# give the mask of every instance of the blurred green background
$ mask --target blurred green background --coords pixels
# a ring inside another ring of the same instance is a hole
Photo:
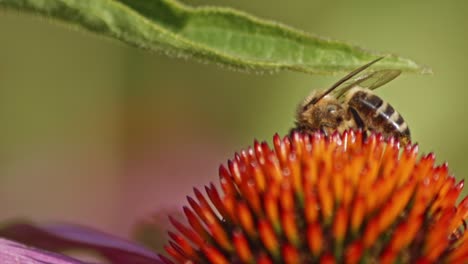
[[[89,225],[121,235],[127,234],[135,220],[157,210],[185,203],[185,195],[191,194],[193,186],[201,187],[211,181],[216,182],[218,166],[240,149],[250,145],[254,139],[271,140],[274,133],[285,134],[292,125],[296,104],[314,88],[325,88],[341,76],[317,76],[288,72],[266,75],[240,73],[209,65],[153,54],[58,23],[14,12],[0,11],[0,219],[22,216],[43,221],[61,220]],[[468,168],[465,153],[468,148],[468,119],[466,79],[468,66],[468,2],[416,1],[287,1],[184,1],[190,5],[212,4],[234,7],[264,18],[273,19],[312,33],[357,44],[375,50],[392,52],[431,66],[434,72],[432,76],[404,75],[376,92],[399,110],[410,125],[414,141],[418,142],[423,153],[435,151],[440,163],[448,161],[452,172],[460,179],[468,177]]]

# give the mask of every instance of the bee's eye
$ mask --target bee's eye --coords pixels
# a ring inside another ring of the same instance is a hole
[[[336,113],[337,109],[336,105],[328,105],[327,108],[328,113],[332,114]]]

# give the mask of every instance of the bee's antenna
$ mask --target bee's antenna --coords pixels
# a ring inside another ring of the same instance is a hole
[[[381,60],[386,57],[380,57],[376,59],[354,70],[342,78],[334,84],[321,95],[319,97],[315,98],[312,100],[306,105],[303,107],[306,108],[312,104],[312,105],[317,103],[320,100],[339,86],[350,79],[356,75],[369,67],[375,63]]]

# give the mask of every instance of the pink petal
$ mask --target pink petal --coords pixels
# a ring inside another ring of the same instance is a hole
[[[0,239],[0,263],[5,264],[17,264],[21,263],[36,264],[85,264],[85,263],[72,258],[55,253],[49,252],[34,248],[11,241],[4,239]]]
[[[144,264],[148,263],[161,264],[163,263],[156,253],[144,247],[129,241],[98,231],[93,229],[75,225],[62,224],[46,225],[34,225],[26,223],[16,223],[0,229],[0,235],[7,238],[39,248],[45,249],[51,251],[59,251],[71,249],[82,249],[93,250],[99,253],[113,263],[126,264],[126,263],[137,264]]]

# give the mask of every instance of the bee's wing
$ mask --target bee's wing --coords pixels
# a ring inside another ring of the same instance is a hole
[[[373,90],[391,81],[396,78],[401,74],[401,70],[395,70],[387,69],[385,70],[375,71],[371,73],[364,77],[360,78],[362,80],[357,84],[361,87]]]
[[[337,98],[341,97],[352,88],[356,86],[373,90],[391,81],[397,77],[401,74],[401,70],[385,69],[386,70],[373,71],[369,72],[365,72],[361,74],[349,81],[344,83],[339,87],[333,91],[333,95]]]

